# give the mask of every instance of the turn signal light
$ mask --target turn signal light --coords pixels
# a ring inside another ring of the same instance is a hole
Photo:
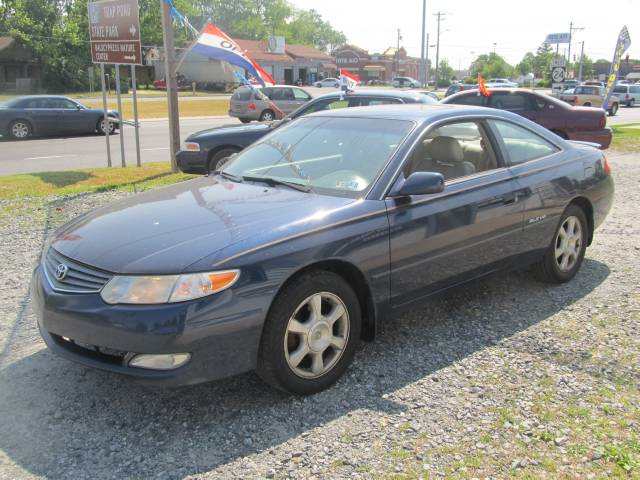
[[[606,175],[609,176],[612,174],[612,171],[609,163],[606,157],[607,156],[603,156],[603,169]]]

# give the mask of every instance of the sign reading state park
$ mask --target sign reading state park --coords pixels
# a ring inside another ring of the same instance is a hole
[[[92,59],[93,63],[104,63],[142,65],[139,17],[137,0],[104,0],[88,4],[88,14]]]

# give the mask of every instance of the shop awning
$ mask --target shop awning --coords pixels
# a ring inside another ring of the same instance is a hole
[[[337,65],[332,63],[323,63],[321,66],[326,69],[337,69]]]
[[[384,66],[380,65],[366,65],[363,70],[366,71],[385,71],[386,69]]]

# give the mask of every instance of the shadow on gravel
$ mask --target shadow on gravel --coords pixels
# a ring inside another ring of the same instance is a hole
[[[204,385],[176,390],[156,390],[143,387],[125,378],[88,369],[57,358],[44,349],[8,366],[0,374],[0,447],[11,461],[30,474],[51,478],[102,478],[107,477],[178,478],[207,471],[250,454],[270,449],[357,410],[368,410],[398,413],[407,407],[382,397],[420,380],[428,404],[429,384],[437,380],[439,370],[481,350],[504,341],[519,342],[513,336],[565,309],[597,288],[609,275],[608,266],[586,258],[581,272],[571,283],[559,286],[544,285],[533,280],[527,272],[496,275],[458,289],[386,324],[375,342],[364,344],[348,374],[332,389],[309,398],[290,397],[270,389],[252,374]],[[333,442],[331,438],[311,436],[309,442]]]

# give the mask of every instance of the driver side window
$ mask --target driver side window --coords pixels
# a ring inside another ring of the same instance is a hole
[[[436,172],[442,174],[446,181],[498,168],[497,159],[482,125],[474,121],[466,121],[447,124],[426,133],[415,148],[404,171],[405,177],[417,171]]]

